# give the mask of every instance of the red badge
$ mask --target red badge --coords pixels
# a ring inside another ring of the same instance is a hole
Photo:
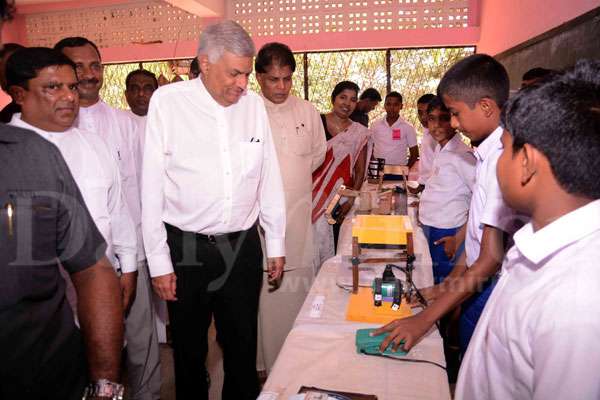
[[[395,140],[400,140],[401,138],[401,129],[392,129],[392,139]]]

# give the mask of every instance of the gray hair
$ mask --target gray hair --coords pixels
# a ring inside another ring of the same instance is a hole
[[[210,63],[214,63],[218,61],[226,50],[227,51],[241,57],[253,57],[255,54],[255,47],[253,42],[249,35],[241,25],[231,20],[226,20],[215,24],[207,26],[203,31],[200,36],[197,54],[199,55],[206,54]]]

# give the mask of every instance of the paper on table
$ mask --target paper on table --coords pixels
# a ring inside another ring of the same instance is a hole
[[[391,309],[392,302],[383,302],[380,307],[375,307],[373,299],[372,290],[369,288],[359,287],[359,293],[350,295],[346,316],[347,320],[352,321],[374,323],[386,324],[398,318],[405,318],[412,315],[411,307],[403,300],[397,312]]]

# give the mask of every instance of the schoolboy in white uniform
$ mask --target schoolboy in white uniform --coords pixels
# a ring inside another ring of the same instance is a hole
[[[503,265],[500,279],[483,312],[461,368],[455,399],[600,399],[600,342],[597,337],[600,330],[600,270],[597,263],[600,258],[600,182],[597,178],[600,161],[600,63],[583,61],[563,76],[534,88],[522,91],[509,101],[503,115],[505,130],[502,136],[503,152],[498,163],[498,178],[504,197],[509,205],[531,216],[532,220],[514,235],[515,245],[509,251]]]
[[[436,96],[430,93],[429,93],[421,96],[417,101],[418,118],[423,127],[423,133],[419,150],[419,175],[418,179],[419,187],[417,192],[421,192],[423,190],[425,183],[431,174],[431,170],[433,162],[434,153],[437,143],[429,133],[427,117],[428,113],[427,111],[429,103]]]
[[[402,108],[402,96],[397,92],[391,92],[386,95],[384,106],[386,111],[386,116],[373,123],[371,130],[371,136],[374,142],[374,158],[384,158],[386,165],[407,165],[410,167],[418,160],[418,149],[415,130],[411,125],[401,118],[399,113]]]
[[[382,343],[381,348],[385,349],[392,341],[396,349],[404,339],[403,349],[409,350],[431,327],[439,319],[458,305],[462,305],[459,326],[459,333],[461,352],[465,352],[476,323],[494,286],[495,278],[504,257],[506,243],[518,225],[516,213],[504,203],[495,173],[497,161],[502,151],[500,139],[503,130],[499,127],[501,108],[508,98],[509,88],[508,74],[502,65],[491,56],[482,53],[463,58],[447,71],[438,87],[438,92],[451,114],[451,125],[462,132],[473,141],[482,142],[475,152],[477,159],[476,178],[466,230],[465,250],[466,256],[466,266],[463,257],[458,259],[452,272],[441,284],[422,290],[423,295],[432,302],[423,312],[411,317],[394,321],[377,330],[374,334],[392,332]],[[463,241],[465,229],[461,229],[454,237],[443,238],[438,241],[448,248],[455,248]]]
[[[436,242],[441,238],[454,235],[467,221],[473,188],[475,181],[475,169],[476,159],[471,149],[462,140],[460,135],[450,125],[450,114],[439,97],[435,97],[428,105],[429,130],[432,137],[437,143],[434,154],[431,173],[419,200],[419,220],[423,226],[423,231],[428,242],[429,249],[433,264],[434,284],[439,284],[450,273],[454,266],[454,260],[445,253],[444,243]]]

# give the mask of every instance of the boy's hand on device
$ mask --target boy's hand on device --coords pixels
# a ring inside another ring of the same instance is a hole
[[[456,252],[456,241],[455,236],[446,236],[434,242],[435,245],[443,245],[444,247],[444,251],[446,255],[449,259],[453,258]]]
[[[409,351],[414,345],[418,343],[423,336],[430,329],[431,324],[421,317],[422,313],[417,315],[401,319],[397,319],[378,329],[377,329],[370,334],[373,336],[377,336],[389,332],[389,334],[383,341],[380,346],[380,351],[383,352],[391,344],[393,351],[397,351],[401,341],[405,341],[402,347],[404,351]]]

